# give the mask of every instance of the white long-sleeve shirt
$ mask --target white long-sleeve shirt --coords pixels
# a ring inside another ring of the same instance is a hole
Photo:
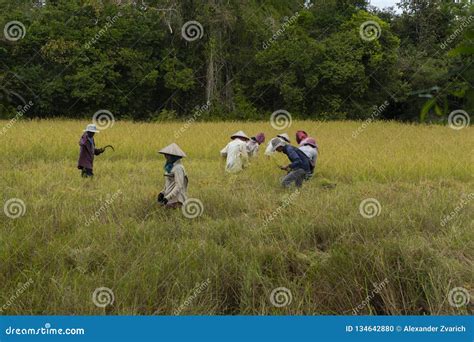
[[[227,158],[226,161],[226,171],[232,173],[241,171],[245,167],[247,166],[248,160],[248,155],[246,142],[239,139],[234,139],[220,152],[222,156]]]
[[[318,155],[318,151],[316,148],[309,145],[304,145],[299,147],[299,148],[310,160],[311,164],[313,168],[315,167]]]
[[[258,142],[252,139],[250,139],[246,144],[249,157],[253,157],[257,155],[258,154],[259,146]]]
[[[264,153],[265,155],[270,156],[274,154],[275,152],[274,148],[273,150],[272,141],[274,139],[271,139],[268,143]]]

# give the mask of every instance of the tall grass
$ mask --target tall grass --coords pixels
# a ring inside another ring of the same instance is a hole
[[[474,192],[474,135],[471,127],[456,131],[446,127],[374,122],[355,139],[351,135],[361,124],[356,122],[294,122],[288,133],[293,137],[297,128],[303,128],[317,138],[321,151],[316,174],[287,206],[285,201],[294,190],[282,190],[278,184],[282,173],[275,165],[286,161],[281,155],[274,161],[261,155],[252,161],[249,169],[237,175],[226,175],[218,151],[227,143],[229,135],[240,128],[252,135],[262,130],[269,138],[278,133],[267,123],[195,123],[176,140],[173,134],[182,127],[181,123],[152,124],[119,122],[96,136],[97,145],[114,144],[116,153],[109,151],[96,159],[94,180],[82,179],[76,167],[79,137],[87,122],[46,120],[42,121],[18,122],[1,137],[0,166],[2,171],[0,181],[2,204],[10,198],[21,198],[26,204],[26,214],[14,220],[0,212],[0,309],[30,277],[33,283],[4,310],[3,314],[171,314],[191,296],[196,285],[209,279],[209,283],[180,314],[350,314],[369,296],[371,301],[358,310],[359,314],[472,314],[472,303],[458,308],[448,304],[448,292],[455,287],[463,287],[472,292],[474,248],[473,201],[469,202],[445,226],[440,223],[466,195]],[[179,211],[162,210],[154,202],[163,184],[163,158],[156,151],[175,140],[188,155],[184,162],[190,178],[189,195],[202,201],[205,210],[200,218],[188,219]],[[359,213],[359,203],[366,198],[376,198],[381,204],[380,215],[368,220]],[[104,309],[93,304],[92,293],[99,287],[111,288],[116,300]],[[278,286],[291,290],[292,302],[282,307],[273,306],[269,295]],[[122,191],[96,221],[86,226],[87,221],[116,191]],[[377,295],[373,289],[386,279],[387,283]],[[280,207],[274,221],[264,221]]]

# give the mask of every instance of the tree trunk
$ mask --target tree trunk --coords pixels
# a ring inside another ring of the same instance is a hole
[[[207,102],[211,103],[214,99],[216,90],[215,77],[215,71],[214,50],[213,43],[211,40],[210,47],[209,58],[208,62],[206,78],[207,79],[206,92],[206,98]]]

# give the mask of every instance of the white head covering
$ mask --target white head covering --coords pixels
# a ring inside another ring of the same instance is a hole
[[[289,135],[286,133],[281,133],[283,134],[279,134],[276,136],[284,140],[289,143],[290,141]]]
[[[180,157],[186,157],[186,155],[184,151],[175,143],[173,143],[169,145],[160,150],[158,153],[172,155]]]
[[[95,124],[89,124],[83,132],[89,132],[100,133],[100,132],[97,128]]]
[[[267,156],[271,156],[275,152],[278,147],[282,147],[288,145],[288,143],[284,140],[280,138],[273,138],[268,145],[268,147],[265,153]]]
[[[231,136],[231,139],[239,137],[242,138],[249,140],[250,138],[241,130],[235,133]]]

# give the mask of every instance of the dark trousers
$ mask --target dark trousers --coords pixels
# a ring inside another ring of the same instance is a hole
[[[290,171],[285,177],[284,176],[281,182],[283,187],[287,188],[291,186],[292,183],[295,183],[295,186],[299,188],[300,187],[302,186],[303,182],[304,181],[307,174],[306,170],[300,169]]]
[[[89,177],[93,177],[93,170],[91,169],[86,168],[82,168],[81,171],[81,176],[85,178]]]

